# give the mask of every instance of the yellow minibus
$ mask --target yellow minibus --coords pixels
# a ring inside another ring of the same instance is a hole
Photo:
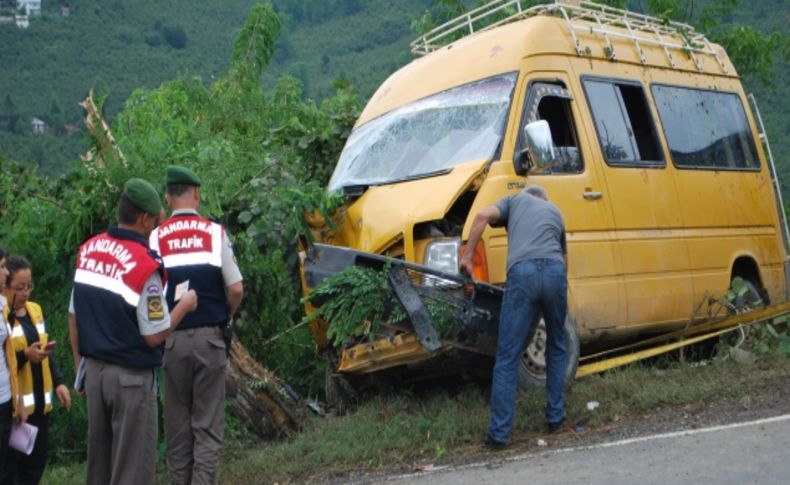
[[[747,282],[750,299],[775,302],[787,299],[787,264],[782,210],[750,107],[738,76],[725,51],[688,26],[586,2],[549,4],[523,10],[518,0],[496,0],[417,39],[411,47],[419,57],[390,76],[371,97],[348,140],[329,184],[329,190],[343,192],[347,198],[339,228],[318,246],[328,261],[331,247],[348,248],[458,275],[460,255],[476,211],[532,184],[542,185],[565,218],[569,259],[569,316],[566,332],[575,346],[569,372],[575,372],[579,345],[612,342],[633,336],[678,328],[702,316],[694,311],[711,295],[722,295],[736,276]],[[351,343],[339,351],[331,369],[332,376],[372,373],[395,366],[413,366],[443,352],[431,352],[412,334],[402,331],[367,342]],[[505,228],[487,228],[476,252],[475,279],[503,287],[507,249]],[[522,359],[522,383],[537,382],[543,377],[543,328],[539,326]],[[530,147],[529,128],[542,125],[550,132],[549,157],[541,160]],[[326,346],[325,323],[316,322],[313,330],[319,345]],[[305,271],[322,257],[303,257]]]

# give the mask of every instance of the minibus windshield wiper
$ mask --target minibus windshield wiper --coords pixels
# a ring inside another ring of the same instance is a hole
[[[358,197],[362,195],[369,188],[370,184],[351,184],[340,187],[342,192],[346,197]]]
[[[452,171],[452,166],[451,168],[447,168],[423,173],[410,175],[394,179],[383,180],[364,183],[352,184],[341,186],[340,189],[345,196],[350,197],[358,197],[365,193],[370,186],[377,186],[386,185],[427,178],[440,175],[444,175]]]

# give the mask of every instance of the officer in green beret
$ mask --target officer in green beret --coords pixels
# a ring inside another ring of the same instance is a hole
[[[83,388],[76,389],[87,398],[88,420],[88,460],[86,474],[88,484],[131,484],[156,483],[155,470],[157,451],[157,405],[154,372],[162,363],[163,353],[162,344],[191,311],[197,309],[197,294],[191,290],[184,293],[176,305],[168,306],[163,292],[167,279],[164,266],[159,256],[148,248],[148,237],[158,222],[162,206],[159,195],[152,185],[144,180],[134,178],[126,183],[117,209],[118,224],[85,242],[78,251],[69,315],[70,338],[76,369],[81,369],[80,362],[84,358]]]
[[[223,226],[198,214],[201,181],[193,171],[185,167],[171,166],[166,169],[167,203],[173,211],[171,217],[153,231],[150,237],[150,247],[161,254],[168,273],[167,303],[172,306],[178,302],[182,292],[188,288],[197,292],[199,301],[197,310],[186,317],[177,330],[166,340],[163,371],[164,389],[164,407],[167,466],[174,484],[214,484],[223,442],[226,352],[230,343],[228,329],[243,297],[242,276],[235,259],[230,241]]]

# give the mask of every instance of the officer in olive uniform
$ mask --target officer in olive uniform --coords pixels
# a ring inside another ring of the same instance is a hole
[[[223,440],[226,352],[223,330],[228,326],[243,297],[242,276],[236,263],[231,245],[223,226],[198,214],[201,181],[194,172],[186,168],[171,166],[166,169],[167,202],[173,211],[171,217],[151,233],[150,246],[161,254],[168,273],[167,300],[171,306],[179,299],[181,291],[187,288],[196,290],[200,301],[197,311],[187,316],[176,331],[166,340],[163,372],[165,388],[164,405],[168,469],[175,484],[214,484]]]
[[[155,483],[157,416],[155,369],[161,366],[163,351],[161,345],[187,314],[197,308],[197,294],[193,291],[185,292],[176,306],[168,307],[164,297],[165,273],[161,259],[148,248],[148,237],[158,222],[161,204],[158,194],[151,184],[141,179],[131,179],[125,185],[118,207],[118,225],[90,239],[80,247],[77,257],[69,320],[70,337],[76,369],[81,355],[86,361],[84,381],[88,412],[88,460],[86,473],[88,485],[127,484],[134,485]]]

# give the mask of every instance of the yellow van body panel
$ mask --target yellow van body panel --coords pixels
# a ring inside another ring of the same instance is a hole
[[[488,161],[479,160],[469,162],[453,167],[448,173],[427,178],[392,184],[369,187],[364,194],[347,207],[345,216],[332,244],[340,245],[371,253],[384,253],[395,245],[403,250],[403,254],[388,254],[392,256],[403,256],[410,261],[416,261],[412,227],[419,222],[438,220],[442,218],[455,200],[477,176],[485,170]]]

